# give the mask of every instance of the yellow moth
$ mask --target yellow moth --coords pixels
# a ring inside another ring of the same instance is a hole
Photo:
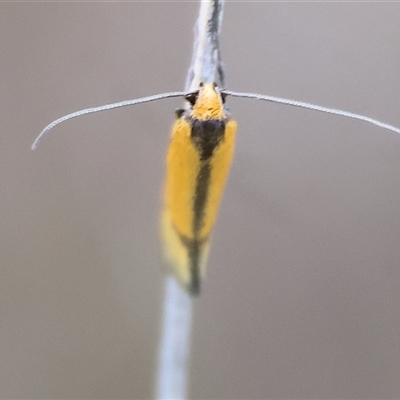
[[[171,140],[167,155],[164,207],[161,219],[163,246],[166,259],[182,285],[192,294],[199,294],[201,280],[205,272],[210,243],[210,235],[216,219],[217,213],[233,154],[236,130],[236,123],[225,110],[223,97],[215,84],[203,84],[197,94],[186,96],[191,106],[185,110],[180,110],[173,126]]]

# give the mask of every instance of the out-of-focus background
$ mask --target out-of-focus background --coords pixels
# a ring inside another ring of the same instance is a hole
[[[62,115],[86,107],[183,88],[191,55],[193,26],[198,12],[197,2],[139,3],[4,3],[0,5],[0,111],[1,119],[0,176],[0,398],[151,398],[165,276],[159,250],[157,219],[164,171],[164,159],[175,108],[182,104],[178,98],[84,117],[58,126],[34,153],[30,151],[31,142],[45,125]],[[195,308],[190,398],[400,398],[400,136],[366,123],[273,104],[232,98],[227,101],[239,125],[236,154],[215,231],[207,278]],[[229,88],[297,99],[365,114],[400,127],[400,3],[251,3],[227,2],[223,27],[222,46]]]

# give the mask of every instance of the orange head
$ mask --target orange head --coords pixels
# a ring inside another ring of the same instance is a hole
[[[199,120],[205,120],[216,119],[221,120],[225,118],[224,108],[222,99],[219,91],[215,84],[211,83],[201,84],[199,92],[197,98],[194,103],[191,113],[191,116]]]

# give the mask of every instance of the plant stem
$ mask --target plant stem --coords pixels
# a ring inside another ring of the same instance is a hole
[[[193,299],[178,283],[174,277],[169,275],[166,279],[162,326],[158,359],[158,368],[156,380],[156,399],[186,399],[188,386],[190,352]],[[219,46],[219,36],[222,19],[224,0],[202,0],[200,6],[199,17],[196,23],[192,60],[188,73],[185,87],[185,91],[194,91],[199,89],[200,82],[210,83],[215,82],[217,77],[220,85],[224,85],[224,81]]]

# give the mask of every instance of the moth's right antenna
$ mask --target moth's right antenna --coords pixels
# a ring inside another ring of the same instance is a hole
[[[231,96],[235,97],[256,99],[257,100],[262,100],[292,106],[318,111],[322,112],[346,117],[364,121],[375,125],[380,127],[400,134],[400,129],[394,126],[388,124],[366,116],[338,109],[330,108],[309,103],[305,102],[282,98],[272,96],[264,95],[253,93],[239,92],[235,92],[227,90],[221,90],[221,93]]]

